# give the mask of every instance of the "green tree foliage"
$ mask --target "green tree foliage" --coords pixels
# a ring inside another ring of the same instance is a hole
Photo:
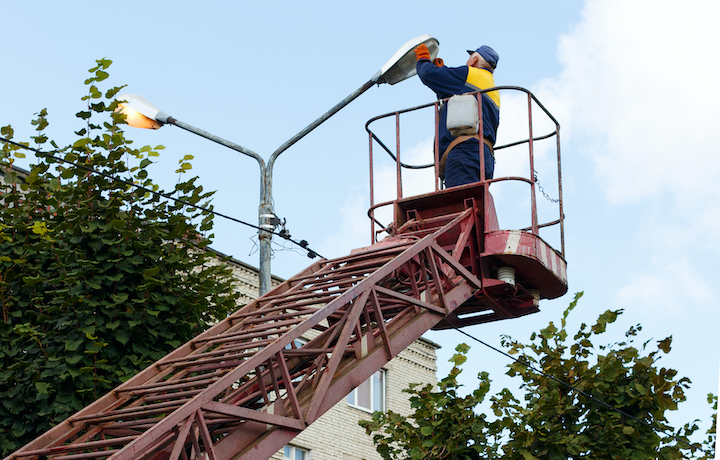
[[[712,411],[712,423],[710,428],[706,432],[707,437],[703,441],[702,445],[705,452],[701,458],[701,460],[708,460],[715,459],[715,452],[717,431],[718,395],[708,394],[707,399]],[[691,425],[689,424],[685,426],[690,431],[698,431],[697,420]]]
[[[466,460],[488,458],[497,458],[498,439],[492,434],[494,431],[483,414],[475,412],[476,406],[483,402],[490,388],[490,381],[487,373],[483,372],[478,375],[480,384],[478,388],[466,396],[459,396],[460,385],[456,379],[461,372],[460,365],[466,361],[467,345],[461,344],[456,349],[457,353],[450,360],[454,365],[448,376],[442,379],[435,390],[429,384],[421,387],[417,384],[411,384],[410,388],[402,391],[410,394],[411,407],[415,410],[411,416],[405,417],[391,411],[374,413],[372,420],[359,422],[369,435],[375,432],[373,439],[382,458],[389,460],[409,459],[416,460],[426,460],[449,459]]]
[[[4,143],[0,158],[5,180],[0,189],[0,315],[0,448],[3,457],[102,395],[226,315],[237,304],[229,268],[207,250],[213,216],[113,179],[122,178],[151,190],[159,189],[149,178],[147,168],[163,147],[134,149],[123,131],[124,116],[117,112],[114,97],[122,87],[114,87],[102,93],[98,85],[108,78],[109,59],[98,60],[87,81],[86,109],[76,114],[85,124],[74,144],[55,151],[54,155],[74,164],[41,157],[25,180],[19,180],[10,167],[14,157],[23,155],[20,148]],[[191,179],[177,183],[172,195],[188,203],[206,205],[212,193],[206,192]],[[38,133],[33,139],[38,146],[46,145],[47,112],[43,110],[33,122]],[[13,137],[11,126],[2,127],[2,137]],[[87,168],[103,172],[106,176],[91,174]]]
[[[491,398],[495,419],[489,421],[480,414],[468,413],[466,419],[458,420],[456,414],[460,407],[472,412],[487,394],[489,382],[486,373],[479,374],[480,385],[477,391],[464,398],[448,393],[448,388],[457,389],[454,377],[459,373],[457,357],[449,376],[433,392],[428,386],[423,393],[412,390],[414,414],[407,419],[395,414],[375,414],[371,423],[362,423],[369,435],[373,431],[378,452],[386,459],[430,458],[434,459],[499,458],[516,460],[561,459],[639,460],[693,458],[710,459],[714,454],[714,423],[705,442],[688,447],[689,437],[699,429],[697,420],[676,430],[667,424],[666,414],[684,400],[690,380],[678,377],[677,371],[657,365],[659,358],[671,350],[671,338],[660,340],[652,347],[652,339],[635,346],[641,325],[630,327],[621,341],[608,345],[597,346],[593,343],[622,314],[621,310],[607,310],[592,327],[583,323],[571,339],[566,329],[568,315],[576,307],[580,292],[562,316],[559,328],[551,322],[547,327],[532,335],[529,343],[525,344],[506,336],[502,342],[511,354],[518,354],[518,360],[509,365],[508,375],[522,379],[522,401],[506,388]],[[433,451],[431,443],[425,444],[425,440],[451,435],[458,441],[451,450]],[[435,427],[451,426],[449,432],[435,431]],[[717,399],[709,394],[709,402],[717,407]]]
[[[667,424],[666,411],[677,409],[679,403],[685,400],[684,390],[688,388],[690,382],[686,377],[678,378],[676,370],[658,366],[661,355],[670,352],[671,337],[658,341],[654,350],[648,352],[651,340],[636,347],[634,341],[641,329],[640,325],[630,327],[622,341],[597,347],[592,341],[618,319],[621,310],[607,310],[592,327],[583,323],[570,342],[565,320],[577,304],[578,295],[563,315],[560,329],[551,323],[537,334],[532,334],[529,345],[505,337],[504,344],[512,354],[520,353],[520,361],[531,364],[556,380],[544,376],[517,362],[510,365],[509,375],[523,378],[524,402],[517,401],[507,389],[493,399],[493,410],[500,416],[510,439],[503,447],[507,459],[566,459],[589,458],[612,459],[665,459],[688,458],[688,447],[661,433],[673,429]],[[558,381],[574,386],[578,391],[571,391]],[[600,401],[619,409],[623,413],[610,409]],[[678,436],[688,441],[683,429]]]

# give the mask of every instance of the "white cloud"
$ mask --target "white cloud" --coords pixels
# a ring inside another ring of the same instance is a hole
[[[666,0],[651,2],[636,0],[588,0],[583,15],[583,20],[559,41],[559,58],[565,67],[559,78],[541,84],[541,93],[554,94],[568,132],[598,140],[583,152],[594,157],[596,177],[606,196],[613,202],[640,202],[653,198],[657,193],[669,192],[684,201],[706,195],[720,183],[720,149],[715,136],[716,111],[720,103],[720,92],[716,91],[712,81],[720,69],[715,56],[720,33],[715,21],[720,13],[720,3],[693,1],[679,3]]]
[[[336,231],[331,232],[327,238],[320,243],[319,248],[320,253],[327,257],[337,257],[349,254],[352,249],[363,246],[370,245],[370,222],[366,215],[367,209],[367,189],[354,189],[338,212],[340,223]]]
[[[720,222],[720,201],[716,196],[720,181],[720,145],[716,136],[717,110],[720,105],[720,93],[714,87],[713,77],[720,71],[715,49],[720,40],[720,28],[715,24],[720,12],[719,3],[694,0],[680,3],[664,0],[649,3],[641,0],[587,0],[579,23],[559,39],[558,54],[564,69],[558,77],[541,82],[535,92],[563,124],[563,156],[583,154],[593,176],[581,178],[584,187],[574,190],[576,202],[589,202],[591,193],[600,192],[606,199],[605,215],[629,216],[624,211],[643,218],[644,223],[638,228],[628,228],[622,217],[607,226],[616,230],[609,243],[617,250],[643,261],[642,274],[620,291],[619,298],[623,299],[663,292],[668,307],[695,287],[695,301],[705,298],[708,280],[689,274],[711,254],[717,255],[720,250],[710,242],[710,233]],[[681,274],[677,267],[692,267]]]
[[[699,272],[695,267],[682,263],[680,264],[667,264],[657,273],[639,273],[617,292],[616,297],[618,307],[637,310],[660,317],[681,309],[685,315],[700,314],[712,307],[713,291],[706,279],[707,275]]]

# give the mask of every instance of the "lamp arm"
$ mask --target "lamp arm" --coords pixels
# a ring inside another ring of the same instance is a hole
[[[380,76],[379,72],[367,82],[359,88],[318,118],[279,147],[270,157],[268,163],[268,170],[271,171],[277,157],[282,153],[316,128],[325,121],[343,108],[366,91],[375,84],[376,84]]]
[[[265,163],[261,156],[255,152],[239,145],[226,140],[200,129],[169,116],[165,117],[158,117],[158,121],[159,121],[171,124],[212,141],[237,151],[255,159],[259,163],[261,171],[265,169]]]

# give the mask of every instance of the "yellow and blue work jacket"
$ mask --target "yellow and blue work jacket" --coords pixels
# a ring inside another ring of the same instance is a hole
[[[438,99],[444,99],[456,95],[491,88],[495,86],[493,75],[490,71],[467,66],[455,67],[438,67],[429,60],[424,59],[417,62],[417,72],[422,82],[436,93]],[[498,90],[482,94],[483,136],[489,140],[491,144],[495,144],[497,131],[499,123],[500,99]],[[452,141],[453,137],[447,128],[446,122],[447,114],[445,105],[440,114],[440,122],[439,131],[440,137],[439,146],[441,155]]]

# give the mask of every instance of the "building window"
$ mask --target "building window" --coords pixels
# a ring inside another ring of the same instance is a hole
[[[379,370],[350,393],[347,397],[348,404],[369,411],[385,411],[385,370]]]
[[[285,346],[285,349],[296,349],[300,348],[305,345],[308,341],[306,339],[302,338],[298,338],[293,341],[294,342]]]
[[[310,460],[309,451],[295,446],[289,445],[284,446],[283,459],[286,460]]]

